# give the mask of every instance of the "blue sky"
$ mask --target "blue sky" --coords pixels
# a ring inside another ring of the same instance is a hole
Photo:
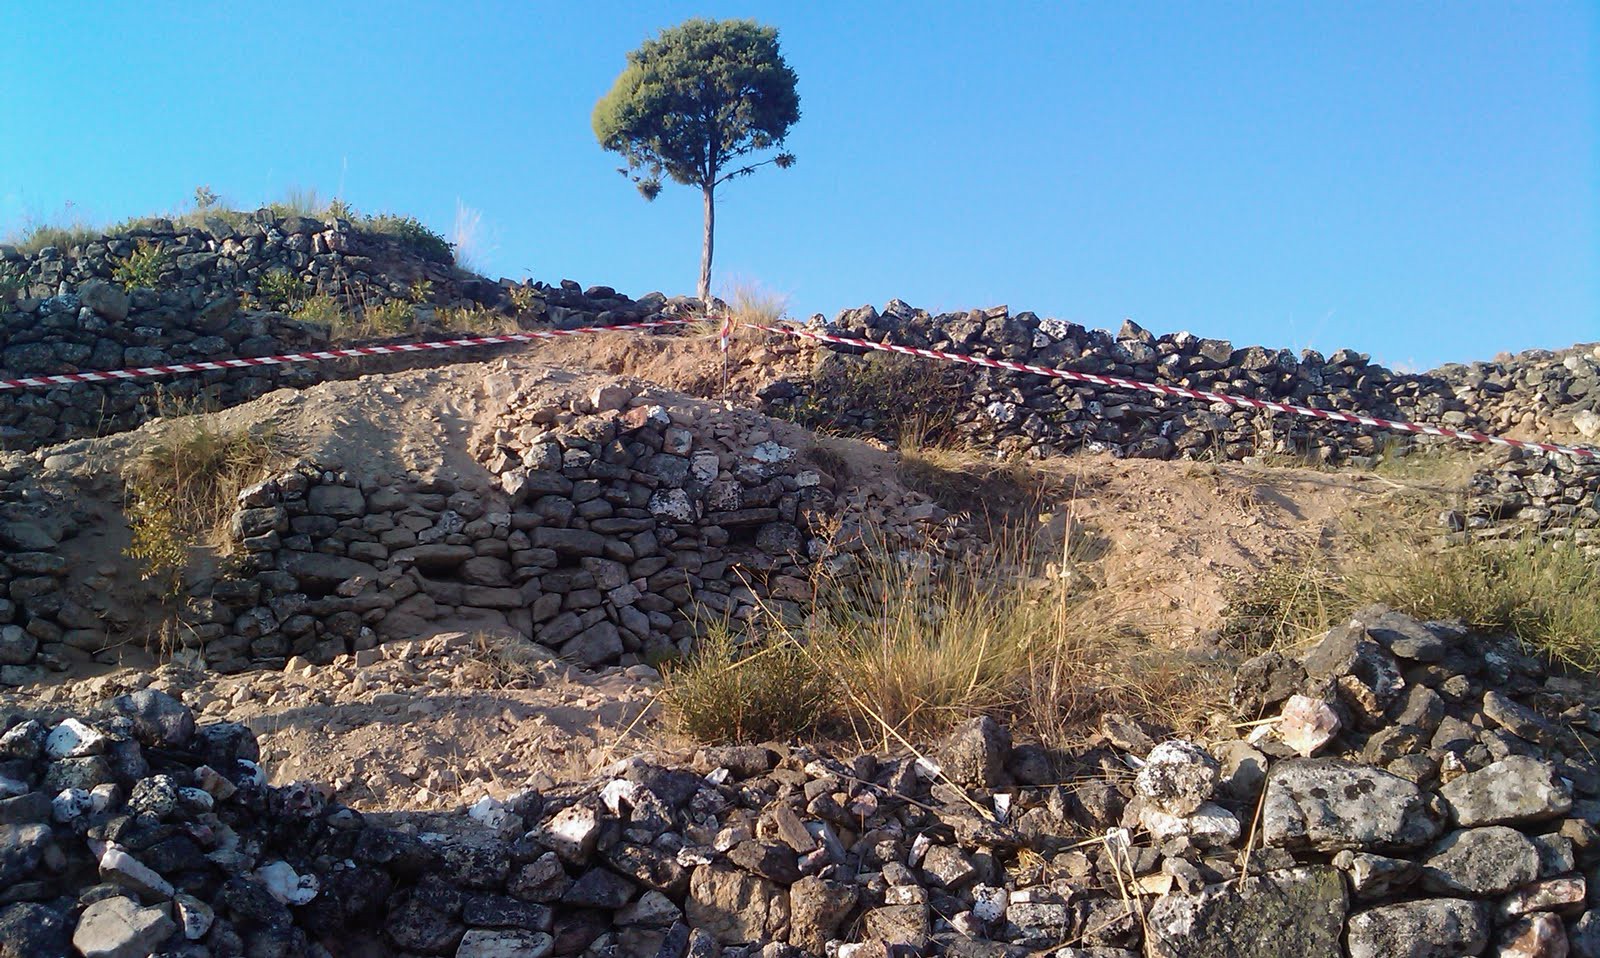
[[[461,205],[482,214],[475,260],[488,274],[611,285],[630,294],[692,292],[698,271],[700,207],[695,191],[670,184],[655,204],[643,202],[592,139],[589,111],[641,39],[689,16],[751,16],[779,27],[784,52],[799,75],[803,117],[789,140],[799,164],[740,180],[719,193],[716,285],[742,279],[786,295],[798,316],[898,298],[934,310],[1005,304],[1100,327],[1131,317],[1150,328],[1325,351],[1348,345],[1412,368],[1600,337],[1600,4],[1588,3],[799,3],[494,3],[52,4],[0,0],[0,232],[36,219],[109,221],[183,205],[199,183],[248,208],[298,186],[341,195],[359,209],[409,212],[449,234]]]

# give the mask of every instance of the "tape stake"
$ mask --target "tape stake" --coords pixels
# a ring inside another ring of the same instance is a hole
[[[1359,414],[1317,409],[1286,403],[1117,377],[1021,363],[965,354],[841,336],[810,330],[745,323],[746,327],[766,332],[833,344],[1030,374],[1106,387],[1136,390],[1160,395],[1228,405],[1241,408],[1282,412],[1307,418],[1349,423],[1405,433],[1426,435],[1534,451],[1549,454],[1562,454],[1592,462],[1600,461],[1600,451],[1591,448],[1511,439],[1470,430],[1392,420]]]

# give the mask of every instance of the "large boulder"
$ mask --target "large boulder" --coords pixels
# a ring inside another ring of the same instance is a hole
[[[130,299],[126,292],[120,287],[108,281],[97,279],[91,279],[78,286],[77,294],[82,305],[87,307],[104,318],[113,322],[120,322],[128,317],[130,309]]]
[[[1000,783],[1012,745],[1009,732],[988,716],[982,716],[968,721],[951,734],[938,752],[944,774],[957,784],[988,789]]]
[[[697,867],[692,874],[686,916],[693,927],[706,931],[723,944],[741,944],[782,938],[787,933],[790,918],[789,894],[776,884],[739,869],[719,863]]]
[[[1211,885],[1195,895],[1173,894],[1161,898],[1148,913],[1148,954],[1154,958],[1339,958],[1343,954],[1340,943],[1349,902],[1342,873],[1326,866],[1308,866],[1273,872],[1235,884]]]
[[[1434,839],[1441,831],[1440,817],[1416,784],[1376,768],[1336,759],[1291,759],[1276,764],[1269,774],[1263,809],[1263,840],[1270,846],[1331,852],[1343,850],[1387,850],[1419,847]]]

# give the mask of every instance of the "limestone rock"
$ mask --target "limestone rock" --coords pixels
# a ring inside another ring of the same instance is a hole
[[[1464,827],[1495,824],[1517,824],[1547,820],[1562,815],[1572,807],[1572,797],[1567,787],[1560,781],[1552,765],[1527,756],[1513,755],[1450,781],[1438,790],[1450,807],[1458,824]]]
[[[1436,893],[1484,897],[1503,894],[1534,880],[1539,873],[1539,853],[1534,843],[1521,833],[1505,826],[1490,826],[1453,832],[1443,837],[1423,861],[1422,884],[1426,890]]]
[[[1414,783],[1378,769],[1336,759],[1290,759],[1276,764],[1269,773],[1263,810],[1263,839],[1268,846],[1331,852],[1342,850],[1388,850],[1420,847],[1438,836],[1442,826],[1427,799]]]
[[[1351,916],[1348,928],[1349,958],[1457,958],[1461,955],[1480,955],[1489,943],[1490,925],[1487,907],[1480,903],[1457,899],[1428,899],[1377,907]]]
[[[972,787],[989,788],[1000,783],[1011,748],[1010,733],[987,715],[967,721],[948,737],[938,755],[944,773],[955,783]]]
[[[774,883],[742,870],[718,863],[695,868],[691,877],[689,896],[685,911],[691,925],[706,932],[723,944],[738,944],[785,937],[790,923],[789,894]]]
[[[72,945],[86,958],[146,958],[178,928],[165,908],[141,907],[130,898],[115,896],[94,902],[84,909],[72,938]]]
[[[1148,953],[1155,958],[1277,958],[1288,955],[1298,958],[1340,958],[1342,951],[1340,943],[1348,901],[1342,874],[1326,866],[1308,866],[1273,872],[1238,883],[1208,886],[1197,895],[1170,894],[1157,901],[1148,915]]]
[[[1192,814],[1212,797],[1220,776],[1220,767],[1217,761],[1199,745],[1183,740],[1171,740],[1160,744],[1150,751],[1134,782],[1135,791],[1166,813],[1180,817]]]

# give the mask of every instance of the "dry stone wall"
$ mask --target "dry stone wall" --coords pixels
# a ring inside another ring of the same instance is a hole
[[[676,305],[657,293],[634,301],[607,287],[582,288],[575,282],[525,284],[521,308],[511,307],[511,281],[494,282],[424,256],[394,238],[360,230],[346,221],[295,216],[276,218],[263,210],[235,226],[219,219],[204,227],[177,227],[163,220],[67,249],[48,247],[30,256],[0,245],[0,378],[259,356],[326,347],[329,328],[301,322],[264,307],[279,307],[266,292],[269,275],[292,277],[307,290],[326,293],[349,311],[414,298],[413,283],[427,283],[430,290],[419,311],[422,338],[453,336],[429,325],[437,309],[466,305],[497,310],[527,323],[567,327],[646,319]],[[0,395],[0,449],[32,449],[52,443],[135,428],[155,413],[157,384],[181,397],[203,396],[205,405],[224,409],[278,388],[441,362],[439,356],[397,357],[190,375],[165,381],[87,385]],[[166,262],[154,287],[126,290],[112,280],[118,263],[142,245],[160,251]],[[242,299],[258,308],[241,309]]]
[[[881,312],[870,306],[842,312],[827,327],[844,335],[1175,385],[1293,403],[1319,409],[1367,412],[1379,416],[1471,428],[1480,423],[1475,411],[1442,378],[1397,374],[1348,349],[1325,356],[1310,349],[1299,354],[1257,346],[1237,349],[1229,342],[1179,333],[1156,336],[1129,320],[1115,334],[1025,312],[1014,315],[1005,307],[935,315],[894,300]],[[958,391],[954,427],[962,435],[998,453],[1048,455],[1084,448],[1107,448],[1131,457],[1241,459],[1252,456],[1286,455],[1321,463],[1375,456],[1392,439],[1357,427],[1074,384],[1025,374],[953,366],[948,375]],[[870,405],[853,409],[848,402],[858,394],[820,389],[815,378],[790,377],[765,386],[760,397],[775,415],[820,408],[828,419],[869,432],[891,431],[901,425]]]
[[[1577,433],[1583,440],[1600,440],[1600,344],[1590,343],[1559,350],[1530,350],[1511,356],[1503,355],[1491,362],[1447,365],[1435,373],[1451,383],[1457,397],[1473,409],[1488,429],[1499,432],[1513,431],[1533,435]]]
[[[722,621],[738,626],[759,612],[799,618],[817,568],[845,574],[861,550],[879,547],[962,551],[977,542],[940,507],[891,483],[849,485],[819,462],[800,429],[640,385],[612,383],[554,400],[543,387],[516,393],[510,372],[485,385],[504,407],[494,425],[472,443],[482,468],[467,476],[393,474],[371,466],[336,471],[306,461],[242,492],[230,526],[235,549],[207,578],[186,583],[175,627],[155,639],[175,646],[178,661],[226,672],[283,666],[292,655],[320,664],[388,640],[461,629],[513,632],[584,668],[632,664],[687,651],[694,637]],[[0,489],[0,588],[0,684],[21,685],[143,638],[111,582],[58,547],[74,530],[70,485],[48,494],[20,467]]]
[[[781,743],[707,747],[685,762],[631,756],[586,782],[506,793],[445,814],[368,815],[330,801],[316,782],[267,787],[254,737],[243,725],[198,722],[183,702],[152,686],[117,697],[92,714],[15,714],[4,719],[0,751],[0,947],[8,955],[241,955],[543,955],[555,958],[875,958],[884,954],[1006,958],[1048,953],[1060,958],[1600,956],[1600,767],[1600,697],[1592,681],[1551,674],[1510,640],[1370,609],[1323,637],[1301,660],[1269,655],[1242,667],[1233,702],[1249,738],[1225,726],[1206,744],[1112,714],[1085,746],[1067,752],[1017,740],[992,718],[974,719],[919,755],[877,753],[843,757]]]
[[[1565,456],[1515,455],[1499,465],[1483,467],[1469,479],[1465,509],[1448,511],[1441,517],[1451,531],[1465,537],[1484,539],[1513,537],[1534,533],[1545,537],[1569,539],[1585,547],[1600,545],[1600,476],[1600,461],[1588,462]]]

